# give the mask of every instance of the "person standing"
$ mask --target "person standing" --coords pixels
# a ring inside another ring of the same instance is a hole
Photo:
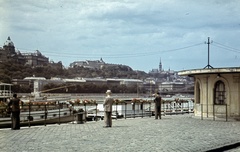
[[[155,100],[154,98],[155,106],[155,119],[158,119],[158,116],[160,120],[161,118],[161,97],[159,92],[158,91],[155,95]]]
[[[112,127],[112,106],[114,102],[114,100],[111,96],[111,90],[107,90],[106,92],[106,96],[107,95],[103,104],[104,108],[104,116],[105,126],[103,127]]]
[[[8,104],[8,108],[12,107],[10,108],[12,109],[11,112],[12,110],[11,114],[11,118],[12,124],[11,126],[12,130],[16,130],[20,129],[20,102],[21,102],[19,98],[17,98],[17,94],[13,94],[13,100],[12,98]]]

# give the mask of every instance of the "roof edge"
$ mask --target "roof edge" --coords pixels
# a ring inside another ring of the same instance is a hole
[[[195,75],[204,74],[214,74],[229,73],[240,73],[240,67],[226,67],[224,68],[216,68],[200,69],[196,69],[186,70],[180,71],[179,70],[178,75],[184,76],[188,75],[187,76]]]

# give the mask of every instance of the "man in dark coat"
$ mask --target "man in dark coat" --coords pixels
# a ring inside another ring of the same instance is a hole
[[[12,112],[11,118],[12,122],[12,130],[16,130],[20,129],[20,100],[21,99],[17,98],[17,94],[13,94],[13,100],[12,98],[8,104],[8,108],[10,108],[11,106]]]
[[[159,92],[158,91],[155,95],[155,100],[154,98],[155,106],[155,119],[158,119],[158,116],[160,120],[161,118],[161,97]]]

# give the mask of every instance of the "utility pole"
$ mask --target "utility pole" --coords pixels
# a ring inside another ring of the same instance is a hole
[[[210,37],[208,37],[208,43],[207,41],[208,47],[208,62],[207,66],[204,67],[204,69],[209,68],[207,69],[212,68],[214,68],[210,65],[209,61],[210,63],[209,59],[210,61],[209,57],[210,59]]]
[[[209,92],[208,87],[209,81],[208,83],[209,79],[209,76],[207,76],[206,79],[207,84],[206,93],[206,98],[207,98],[206,102],[207,106],[206,104],[206,108],[207,118],[208,116],[208,101],[209,95],[208,90]],[[210,58],[209,60],[210,52],[210,39],[208,36],[208,43],[207,41],[208,47],[208,65],[203,68],[205,69],[208,68],[206,69],[213,68],[210,64],[209,62]]]

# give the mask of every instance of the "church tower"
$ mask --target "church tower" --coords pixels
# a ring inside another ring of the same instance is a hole
[[[162,66],[161,57],[160,59],[159,68],[159,72],[160,72],[164,71],[162,70]]]

